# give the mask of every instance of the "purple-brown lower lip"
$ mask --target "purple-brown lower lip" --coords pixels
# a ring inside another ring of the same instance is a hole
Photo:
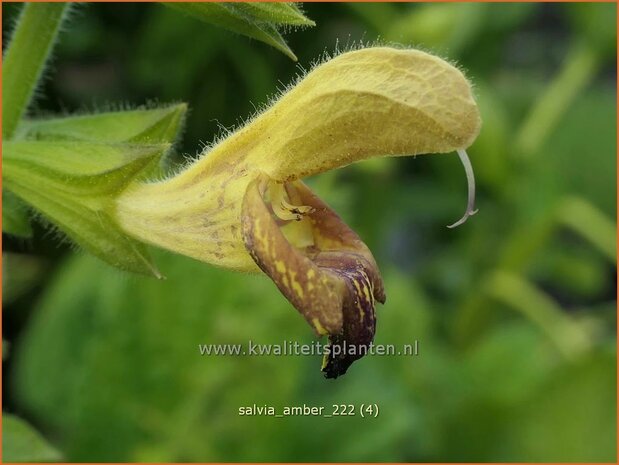
[[[375,334],[376,326],[375,303],[377,298],[374,294],[374,286],[368,274],[369,265],[362,256],[355,257],[347,256],[344,260],[355,264],[345,269],[339,269],[337,272],[347,284],[347,291],[342,309],[344,321],[341,333],[329,335],[330,351],[325,357],[322,370],[327,378],[335,378],[346,373],[349,366],[355,361],[363,357],[369,350]],[[379,303],[385,303],[385,297],[383,292]]]
[[[371,252],[354,232],[323,202],[306,186],[299,181],[285,184],[285,188],[291,204],[310,208],[299,218],[310,228],[313,244],[294,245],[281,232],[281,221],[274,216],[267,194],[271,181],[263,177],[250,184],[244,197],[242,213],[243,237],[246,248],[260,269],[272,279],[283,294],[305,318],[318,335],[329,335],[330,347],[341,346],[325,357],[322,370],[327,378],[334,378],[345,373],[349,366],[366,353],[374,337],[376,324],[375,301],[384,303],[385,299],[382,280]]]

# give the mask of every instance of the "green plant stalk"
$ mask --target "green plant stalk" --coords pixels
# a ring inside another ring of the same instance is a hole
[[[521,314],[544,332],[566,358],[571,359],[591,346],[591,342],[587,333],[579,323],[564,313],[556,303],[531,283],[517,275],[508,272],[497,270],[488,277],[484,284],[484,289],[488,295],[502,302]]]
[[[514,233],[501,254],[496,269],[515,275],[524,274],[526,266],[535,255],[549,242],[560,227],[568,227],[588,241],[615,265],[617,261],[617,253],[615,240],[616,230],[614,223],[587,201],[578,197],[566,197],[554,208],[553,212],[546,215],[534,224]],[[490,315],[487,298],[489,293],[474,293],[462,306],[454,326],[456,342],[466,345],[482,332]]]
[[[531,110],[521,127],[515,140],[515,146],[519,155],[523,158],[527,158],[536,153],[579,93],[585,88],[595,75],[599,66],[599,56],[589,43],[575,43],[568,53],[563,67],[555,78],[546,89]]]
[[[571,197],[564,200],[558,211],[557,216],[560,223],[568,227],[586,239],[612,262],[617,264],[616,233],[616,227],[613,221],[600,211],[593,205],[584,199],[577,197]]]
[[[4,141],[10,139],[13,135],[18,124],[29,104],[57,37],[60,27],[68,9],[68,3],[26,3],[23,8],[14,31],[7,51],[4,56],[3,79],[3,93],[2,112],[3,116],[2,133]]]
[[[511,237],[506,240],[503,250],[499,252],[496,267],[488,275],[483,277],[482,281],[487,282],[493,274],[500,270],[515,275],[524,275],[526,271],[526,266],[538,251],[542,249],[556,231],[558,226],[554,211],[549,211],[544,215],[540,216],[537,221],[522,227],[511,233]],[[488,299],[489,295],[485,290],[479,290],[470,295],[462,304],[454,321],[453,331],[456,342],[464,347],[469,345],[478,338],[487,329],[489,320],[493,317]]]

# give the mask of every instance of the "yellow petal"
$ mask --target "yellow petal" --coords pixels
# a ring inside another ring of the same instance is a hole
[[[363,49],[343,54],[317,67],[260,117],[239,133],[239,137],[250,135],[260,141],[250,155],[273,180],[288,181],[322,172],[375,156],[391,156],[449,152],[468,147],[478,135],[481,124],[478,108],[472,96],[470,84],[458,69],[438,57],[416,50],[402,50],[381,47]]]
[[[480,127],[479,113],[471,93],[470,84],[458,69],[441,59],[421,51],[376,47],[345,53],[318,66],[263,113],[222,141],[177,175],[161,182],[133,185],[118,197],[113,214],[124,231],[133,237],[200,260],[239,270],[258,270],[245,249],[240,232],[241,205],[248,185],[264,172],[275,181],[290,181],[376,156],[446,152],[467,147],[476,137]]]

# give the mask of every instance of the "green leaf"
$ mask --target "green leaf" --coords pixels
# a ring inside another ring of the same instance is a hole
[[[184,124],[187,108],[186,103],[182,103],[162,108],[141,109],[57,118],[22,121],[16,133],[16,137],[22,139],[53,140],[69,140],[114,143],[126,142],[155,144],[160,143],[171,143],[175,141]]]
[[[22,141],[3,143],[3,174],[4,186],[29,204],[68,235],[75,242],[103,260],[122,269],[139,273],[160,276],[148,256],[145,246],[125,235],[112,218],[110,211],[113,207],[113,198],[160,158],[168,148],[168,144],[150,145],[102,144],[83,142],[47,142]]]
[[[18,123],[28,106],[55,42],[63,20],[70,7],[69,3],[25,3],[19,18],[8,48],[4,56],[4,68],[2,74],[2,87],[3,91],[2,108],[3,117],[2,126],[2,136],[6,140],[11,138]]]
[[[315,26],[315,22],[305,16],[295,3],[249,2],[238,2],[230,5],[259,21],[270,22],[279,25],[302,26]]]
[[[2,416],[2,456],[3,462],[45,462],[60,461],[62,458],[59,452],[47,443],[43,437],[27,423],[11,414],[3,413]]]
[[[225,28],[229,30],[261,41],[274,47],[296,61],[296,57],[277,29],[277,25],[313,25],[312,21],[304,17],[300,11],[295,7],[283,4],[261,4],[261,7],[256,4],[234,3],[183,3],[173,2],[164,4],[206,22]]]
[[[203,414],[193,415],[202,404],[219,418],[247,403],[249,384],[234,382],[240,372],[260,391],[254,395],[286,405],[295,405],[300,398],[290,399],[294,387],[307,382],[305,372],[320,382],[320,375],[309,366],[321,357],[303,357],[302,364],[297,357],[253,357],[201,357],[197,345],[212,342],[237,343],[251,339],[266,343],[278,341],[279,335],[286,334],[286,338],[311,340],[303,322],[267,279],[254,279],[244,274],[227,272],[181,256],[155,252],[168,277],[165,281],[142,279],[119,279],[118,273],[104,267],[87,255],[73,255],[58,267],[37,303],[32,322],[26,329],[27,335],[15,350],[16,384],[23,406],[36,413],[39,420],[57,433],[69,461],[212,461],[219,457],[242,461],[252,456],[252,448],[245,446],[234,450],[212,447],[228,436],[230,428],[219,429],[216,422],[205,422]],[[233,424],[244,434],[253,430],[260,441],[286,433],[287,425],[270,422],[265,430],[249,422]],[[156,419],[153,424],[145,423],[143,415],[128,415],[128,412],[146,412]],[[222,388],[230,391],[220,408],[215,400]],[[257,298],[261,303],[261,312],[249,312]],[[183,432],[180,442],[173,440],[180,428]],[[282,370],[287,376],[272,376],[273,371]],[[214,304],[210,311],[205,311],[205,301]],[[270,457],[282,459],[280,451]],[[322,439],[334,432],[323,432]]]
[[[26,207],[20,199],[11,193],[3,189],[2,196],[2,231],[5,233],[24,238],[30,238],[32,235],[32,228],[30,224],[29,213]]]

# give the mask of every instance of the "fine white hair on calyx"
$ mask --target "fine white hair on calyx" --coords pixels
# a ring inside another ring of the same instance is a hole
[[[74,119],[94,117],[121,112],[133,111],[165,109],[175,106],[184,102],[177,100],[173,100],[165,103],[161,103],[155,99],[151,99],[142,104],[134,104],[126,101],[104,102],[100,103],[94,100],[88,105],[83,103],[78,109],[70,111],[63,106],[61,112],[37,111],[30,119],[35,122],[44,121],[51,119],[57,119],[60,117],[67,119]]]
[[[471,216],[477,213],[478,209],[475,209],[475,181],[473,169],[465,149],[458,149],[457,152],[460,159],[464,167],[467,179],[468,193],[467,207],[465,212],[461,219],[446,227],[450,228],[454,228],[464,223]]]

